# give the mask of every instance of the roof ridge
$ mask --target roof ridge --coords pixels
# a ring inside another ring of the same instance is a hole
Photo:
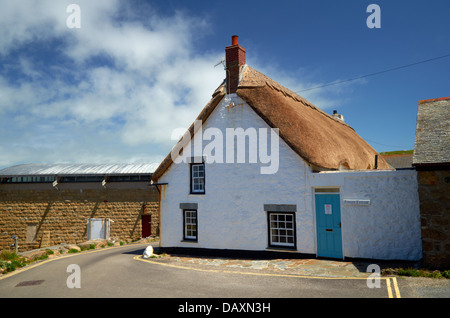
[[[285,96],[290,98],[297,102],[300,102],[327,117],[335,121],[340,124],[344,125],[354,130],[352,127],[343,121],[332,116],[316,106],[312,103],[293,91],[287,88],[269,77],[246,64],[242,68],[242,78],[239,84],[238,88],[247,88],[268,86],[268,87],[281,93]],[[252,72],[253,74],[248,73]]]

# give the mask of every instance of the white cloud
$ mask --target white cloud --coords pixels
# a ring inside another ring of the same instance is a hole
[[[207,26],[206,21],[176,13],[168,17],[160,17],[146,5],[145,19],[124,2],[114,1],[77,1],[81,9],[81,29],[70,29],[66,28],[66,8],[70,1],[49,1],[4,1],[0,15],[0,57],[8,61],[7,74],[0,74],[0,94],[1,134],[12,138],[0,141],[0,148],[11,150],[0,157],[0,166],[8,165],[23,161],[85,161],[90,158],[104,162],[112,160],[127,161],[161,156],[155,149],[169,150],[173,142],[170,138],[173,128],[188,126],[207,102],[224,77],[223,69],[212,67],[224,54],[220,51],[212,55],[198,53],[190,39]],[[37,53],[54,51],[54,57],[30,55],[26,47],[32,47]],[[142,148],[142,156],[138,153],[125,153],[119,149],[137,150]],[[129,16],[140,19],[128,20]]]
[[[42,0],[38,1],[24,0],[18,1],[0,0],[0,73],[0,167],[23,162],[125,162],[160,160],[169,152],[174,142],[171,138],[172,130],[181,127],[188,127],[208,101],[225,76],[223,67],[213,67],[224,55],[223,47],[203,53],[195,46],[202,34],[210,32],[209,21],[178,12],[162,17],[147,4],[138,1],[139,7],[130,7],[130,2],[114,0],[76,1],[81,9],[81,29],[70,29],[66,26],[67,6],[74,1]],[[277,66],[268,67],[256,57],[251,57],[250,65],[294,91],[298,91],[322,83],[310,83],[301,75],[305,72],[281,72]],[[300,94],[322,109],[330,109],[345,102],[345,86],[314,90]]]

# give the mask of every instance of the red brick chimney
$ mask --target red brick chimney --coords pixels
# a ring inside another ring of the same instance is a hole
[[[238,36],[233,34],[232,39],[232,45],[225,48],[226,56],[226,65],[227,87],[227,94],[235,93],[237,89],[239,81],[240,69],[241,66],[245,65],[246,61],[246,53],[245,49],[238,44]]]

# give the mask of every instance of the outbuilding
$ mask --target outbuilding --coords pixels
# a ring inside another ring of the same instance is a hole
[[[19,252],[56,245],[63,243],[73,244],[95,239],[130,240],[159,235],[159,193],[157,188],[151,184],[151,176],[158,164],[23,164],[0,170],[0,250],[10,247],[15,241],[11,238],[16,236]]]

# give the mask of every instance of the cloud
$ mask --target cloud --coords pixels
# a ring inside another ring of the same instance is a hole
[[[0,15],[0,60],[3,65],[0,75],[0,134],[5,137],[0,143],[0,149],[9,149],[0,158],[0,166],[30,161],[44,161],[49,162],[98,160],[102,162],[111,161],[149,160],[161,156],[161,151],[168,151],[173,142],[170,138],[172,130],[178,127],[188,127],[206,103],[225,75],[222,69],[212,67],[223,55],[222,51],[204,54],[199,52],[190,39],[207,30],[209,21],[198,17],[193,18],[177,11],[169,16],[161,16],[149,6],[131,7],[128,2],[110,1],[77,1],[81,9],[81,29],[70,29],[65,25],[68,14],[66,8],[70,1],[42,1],[4,1]]]
[[[26,162],[145,162],[162,159],[170,150],[174,142],[171,138],[173,129],[189,126],[209,100],[212,94],[225,77],[223,68],[213,66],[224,57],[223,47],[201,51],[202,37],[213,29],[212,22],[202,16],[192,16],[180,11],[162,15],[146,2],[110,0],[76,1],[81,10],[81,28],[69,29],[65,23],[70,14],[65,11],[73,1],[31,0],[12,1],[6,0],[1,2],[0,21],[0,167]],[[282,71],[275,65],[269,66],[254,52],[249,64],[295,92],[321,84],[308,80],[306,70]],[[322,109],[330,109],[343,104],[350,86],[337,86],[315,90],[300,94]]]

